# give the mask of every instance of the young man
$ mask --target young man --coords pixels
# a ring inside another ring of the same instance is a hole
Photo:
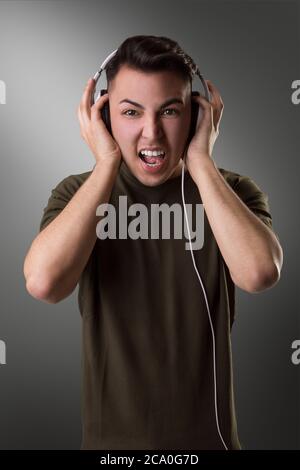
[[[266,196],[250,178],[216,167],[212,154],[223,110],[223,103],[216,87],[207,80],[211,96],[211,104],[201,97],[195,97],[203,111],[203,117],[190,144],[186,145],[191,120],[191,77],[195,65],[174,41],[164,37],[136,36],[125,40],[107,70],[108,92],[91,106],[91,98],[95,84],[92,79],[88,81],[78,111],[81,133],[97,161],[92,171],[66,177],[53,190],[40,225],[40,232],[32,244],[24,263],[27,291],[35,298],[55,304],[70,295],[79,282],[78,300],[83,330],[83,435],[81,449],[241,449],[235,416],[230,335],[235,313],[235,285],[248,292],[259,292],[272,286],[279,280],[282,263],[282,249],[274,232]],[[150,210],[154,204],[181,204],[181,174],[185,158],[185,203],[194,206],[204,204],[204,242],[202,248],[194,251],[195,260],[206,290],[215,338],[216,358],[216,376],[214,376],[214,346],[205,299],[185,239],[119,236],[97,237],[97,224],[105,219],[95,214],[99,205],[109,203],[115,207],[116,223],[124,216],[119,204],[120,198],[127,196],[127,207],[138,203]],[[112,134],[108,132],[99,112],[109,99]],[[140,157],[140,150],[153,149],[164,151],[164,156],[148,153]],[[217,416],[215,405],[215,382],[217,395]]]

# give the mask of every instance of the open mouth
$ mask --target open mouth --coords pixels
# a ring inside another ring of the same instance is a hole
[[[140,159],[149,167],[157,167],[161,166],[166,156],[166,154],[164,151],[162,154],[158,155],[151,155],[151,156],[144,154],[140,151],[139,154],[138,153]]]

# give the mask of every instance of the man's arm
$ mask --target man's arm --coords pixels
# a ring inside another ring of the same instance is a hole
[[[244,203],[227,183],[217,168],[213,160],[209,157],[197,162],[197,166],[194,167],[193,176],[199,190],[209,222],[222,255],[229,269],[233,282],[242,289],[252,293],[261,291],[271,287],[279,280],[283,259],[282,249],[275,235]]]
[[[99,98],[97,102],[93,104],[91,99],[95,86],[95,79],[89,79],[87,83],[77,110],[81,134],[91,150],[96,160],[92,173],[49,225],[44,228],[33,241],[24,262],[24,274],[26,281],[26,288],[33,297],[51,303],[56,303],[70,294],[74,289],[86,264],[97,239],[96,227],[101,217],[96,215],[96,210],[99,204],[108,203],[121,160],[121,152],[119,146],[107,129],[101,117],[101,110],[108,98],[108,93]]]
[[[283,259],[282,249],[274,233],[252,212],[227,183],[215,165],[212,156],[214,144],[219,134],[219,127],[224,108],[224,104],[219,92],[211,81],[205,80],[212,95],[209,101],[203,96],[193,96],[193,100],[201,106],[203,114],[194,136],[187,148],[185,158],[187,167],[199,190],[209,222],[220,250],[229,270],[234,283],[239,287],[249,292],[259,292],[272,286],[279,280]]]
[[[34,298],[51,303],[56,303],[69,295],[75,288],[91,253],[97,238],[96,227],[101,217],[96,215],[96,209],[99,204],[108,202],[118,170],[118,162],[110,164],[107,162],[97,162],[89,178],[84,182],[64,208],[37,236],[33,241],[25,259],[23,269],[27,290]]]

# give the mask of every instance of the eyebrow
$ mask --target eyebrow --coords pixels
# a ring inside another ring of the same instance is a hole
[[[182,104],[184,104],[181,98],[171,98],[164,102],[160,107],[160,109],[161,109],[171,104],[175,104],[176,103],[184,105]],[[119,104],[120,104],[124,102],[130,103],[131,104],[142,109],[146,109],[142,105],[129,99],[124,99],[119,102]]]

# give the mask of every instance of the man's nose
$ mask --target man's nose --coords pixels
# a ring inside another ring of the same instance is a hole
[[[160,137],[163,133],[163,131],[161,123],[159,118],[155,117],[149,117],[144,121],[143,132],[143,137],[146,139],[151,140]]]

